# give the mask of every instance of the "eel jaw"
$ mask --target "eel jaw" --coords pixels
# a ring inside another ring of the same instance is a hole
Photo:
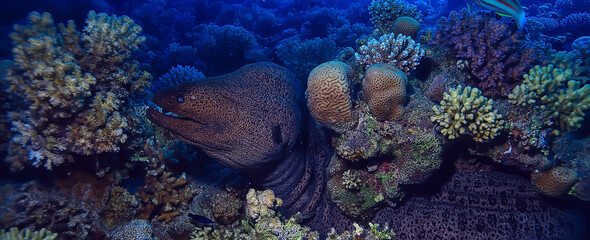
[[[146,111],[147,118],[153,123],[164,128],[181,137],[188,142],[192,144],[198,144],[192,140],[188,135],[191,131],[196,131],[204,128],[205,124],[190,118],[184,117],[177,114],[173,115],[165,114],[151,107]]]

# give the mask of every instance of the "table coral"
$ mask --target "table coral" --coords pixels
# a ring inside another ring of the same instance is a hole
[[[369,10],[371,17],[371,21],[375,28],[379,29],[383,34],[386,34],[394,32],[394,21],[398,18],[404,16],[413,17],[418,23],[422,22],[421,13],[417,11],[417,7],[415,5],[407,3],[403,1],[395,0],[373,0],[369,6]]]
[[[574,131],[580,128],[584,119],[586,112],[590,107],[590,85],[578,81],[572,77],[572,70],[556,68],[552,65],[544,67],[538,65],[529,70],[529,74],[526,74],[522,77],[525,79],[521,85],[515,87],[509,97],[511,103],[524,106],[529,105],[535,105],[541,107],[546,114],[552,118],[559,124],[559,128],[554,131],[557,135],[560,131]]]
[[[429,44],[447,46],[451,47],[456,50],[456,58],[467,61],[467,68],[473,80],[486,96],[505,96],[520,80],[525,71],[540,59],[540,52],[534,48],[526,46],[525,37],[522,32],[517,30],[515,25],[495,18],[493,13],[487,12],[470,12],[465,9],[459,12],[452,11],[449,16],[441,18],[437,23],[437,27],[434,38]]]
[[[139,35],[142,29],[126,16],[120,17],[89,11],[87,21],[87,25],[81,33],[77,31],[73,21],[56,26],[50,14],[33,12],[28,16],[28,25],[14,25],[15,32],[11,34],[15,64],[9,71],[7,78],[11,85],[9,91],[22,97],[28,108],[11,114],[12,126],[11,130],[16,133],[9,145],[10,154],[6,161],[12,164],[11,170],[20,170],[26,165],[42,166],[50,170],[55,166],[67,161],[73,161],[75,154],[87,155],[118,151],[120,145],[126,141],[129,129],[127,113],[129,106],[123,99],[133,93],[141,91],[148,85],[151,77],[149,73],[138,70],[139,63],[130,59],[130,54],[146,39]]]
[[[401,70],[394,66],[389,64],[373,64],[367,68],[363,82],[362,81],[364,96],[372,113],[378,121],[395,120],[399,118],[403,113],[403,105],[406,95],[407,76]]]
[[[337,61],[331,61],[322,64],[313,69],[309,75],[306,94],[308,103],[309,110],[316,121],[322,125],[329,127],[334,127],[337,125],[352,121],[352,89],[351,82],[353,77],[351,68],[345,63]]]
[[[476,142],[483,142],[492,139],[500,133],[503,128],[504,122],[500,113],[496,110],[492,110],[493,100],[482,96],[480,90],[475,88],[459,86],[456,88],[451,88],[448,92],[444,94],[443,99],[440,103],[440,106],[435,106],[432,108],[435,114],[430,118],[432,122],[437,122],[441,127],[441,133],[450,139],[454,139],[458,137],[462,134],[471,134]]]
[[[400,69],[406,74],[415,69],[424,55],[424,50],[420,47],[420,43],[416,43],[411,37],[400,34],[396,35],[392,33],[381,36],[378,40],[374,38],[370,38],[366,44],[359,47],[359,51],[355,53],[355,57],[359,63],[365,67],[378,63],[388,63]]]

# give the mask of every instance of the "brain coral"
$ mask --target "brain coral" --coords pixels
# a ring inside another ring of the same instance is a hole
[[[497,110],[492,111],[493,100],[482,96],[480,90],[476,88],[458,86],[457,88],[451,88],[448,92],[444,94],[443,99],[440,103],[442,105],[433,107],[435,115],[431,117],[431,121],[436,122],[442,127],[441,133],[451,139],[457,138],[461,134],[470,133],[475,141],[482,142],[493,138],[499,134],[499,130],[503,129],[504,120],[502,120],[502,115],[498,114]]]
[[[533,183],[540,193],[550,196],[558,196],[566,192],[576,183],[578,179],[578,175],[576,171],[570,168],[563,166],[557,166],[548,171],[543,172],[539,172],[532,174],[531,178]]]
[[[395,36],[396,35],[401,34],[406,36],[410,36],[412,39],[416,39],[417,34],[420,30],[420,23],[415,19],[411,17],[409,17],[403,16],[405,17],[400,17],[395,20],[393,24],[393,28]]]
[[[367,68],[363,84],[364,95],[369,106],[371,112],[377,120],[381,121],[398,119],[403,114],[403,103],[405,98],[407,78],[405,74],[398,68],[389,64],[374,64]]]
[[[322,64],[313,69],[309,75],[308,81],[307,94],[308,105],[312,115],[317,122],[325,126],[330,127],[340,123],[348,122],[352,120],[352,110],[351,89],[350,82],[352,78],[352,70],[347,64],[337,61],[331,61]]]
[[[406,74],[415,69],[421,59],[424,55],[424,50],[421,48],[419,43],[417,43],[409,37],[401,34],[396,35],[392,33],[381,36],[379,39],[370,38],[366,45],[362,45],[357,53],[355,53],[355,57],[359,63],[365,67],[377,63],[387,63],[395,66],[400,69]]]

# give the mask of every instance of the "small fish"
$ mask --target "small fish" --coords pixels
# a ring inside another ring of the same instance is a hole
[[[515,18],[516,23],[519,29],[523,27],[526,21],[525,13],[518,0],[472,0],[477,4],[487,9],[494,11],[501,16],[511,17]]]
[[[189,213],[188,216],[192,219],[194,223],[210,224],[214,223],[214,221],[206,217],[200,215]]]

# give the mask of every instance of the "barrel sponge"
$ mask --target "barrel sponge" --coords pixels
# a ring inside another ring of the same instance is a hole
[[[379,121],[394,120],[398,119],[403,114],[403,104],[406,93],[407,76],[398,68],[389,64],[382,63],[380,64],[374,64],[368,67],[363,82],[363,89],[365,99],[368,103],[369,108],[374,117]]]
[[[317,122],[325,126],[330,127],[340,123],[348,122],[352,120],[352,106],[350,81],[352,80],[352,69],[345,63],[337,61],[331,61],[319,65],[311,71],[308,78],[307,95],[308,106],[312,115]]]
[[[403,16],[405,17],[399,17],[395,20],[393,24],[394,32],[395,35],[401,34],[404,35],[409,36],[413,39],[416,39],[416,37],[420,29],[420,23],[415,19],[411,17]]]
[[[563,166],[557,166],[548,171],[543,172],[539,172],[532,174],[532,183],[534,184],[538,191],[545,195],[554,197],[565,193],[570,190],[572,186],[576,183],[578,179],[578,175],[576,171],[570,168]]]

